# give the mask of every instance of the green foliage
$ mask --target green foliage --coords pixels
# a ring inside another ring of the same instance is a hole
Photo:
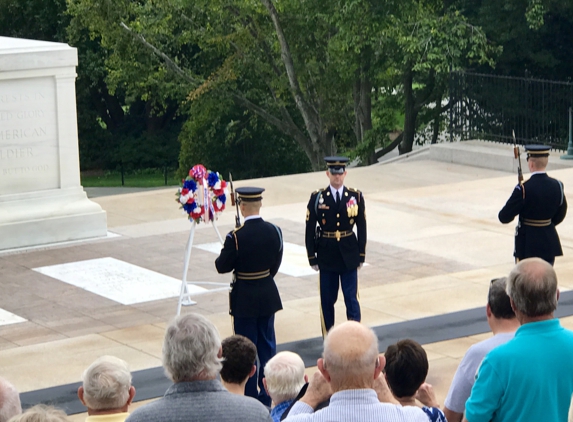
[[[202,95],[201,100],[191,104],[190,117],[185,124],[180,136],[181,146],[179,174],[182,178],[193,165],[200,163],[211,169],[218,171],[226,178],[230,171],[236,180],[304,172],[309,171],[310,167],[303,153],[293,140],[279,134],[259,117],[245,110],[239,109],[227,98],[210,94]]]
[[[373,149],[378,149],[386,147],[390,144],[390,139],[389,135],[394,132],[403,130],[404,124],[404,114],[400,111],[403,98],[398,92],[384,92],[383,94],[375,95],[373,101],[372,113],[373,129],[367,132],[362,142],[352,149],[344,150],[341,152],[352,159],[358,158],[362,159]]]
[[[457,10],[435,11],[431,8],[426,8],[421,1],[416,9],[412,10],[411,20],[395,19],[394,31],[395,51],[401,65],[411,66],[414,72],[433,72],[437,74],[448,74],[451,68],[455,69],[464,66],[479,64],[486,64],[493,66],[495,57],[501,52],[500,48],[489,44],[486,35],[481,28],[472,25]]]
[[[201,161],[215,168],[230,169],[248,177],[304,171],[317,166],[323,154],[343,152],[371,163],[374,151],[389,144],[387,134],[399,127],[405,131],[401,153],[412,147],[416,131],[443,117],[449,71],[469,67],[492,67],[504,46],[503,58],[511,50],[517,58],[517,48],[506,49],[512,41],[517,47],[520,37],[536,31],[538,39],[550,36],[549,23],[563,20],[571,7],[554,0],[331,0],[238,1],[234,0],[68,0],[67,14],[62,12],[63,0],[48,0],[40,14],[52,16],[45,20],[79,48],[78,91],[80,142],[83,165],[117,168],[119,162],[127,166],[160,166],[173,159],[178,149],[177,136],[181,142],[180,169]],[[528,46],[532,63],[559,62],[558,54]],[[12,2],[24,14],[40,1]],[[59,9],[55,20],[48,5],[55,4]]]
[[[221,150],[214,142],[236,121],[247,127],[233,135],[232,130],[225,134],[230,144],[234,136],[242,142],[241,148],[249,147],[257,136],[277,141],[277,145],[271,145],[266,139],[260,142],[265,148],[256,148],[252,156],[254,168],[239,170],[246,174],[268,175],[277,174],[281,167],[271,163],[281,152],[286,172],[306,170],[309,166],[285,161],[290,159],[301,160],[299,147],[290,138],[285,144],[285,135],[253,115],[242,117],[244,109],[233,102],[231,112],[212,107],[209,100],[202,99],[212,95],[229,99],[229,93],[239,90],[272,113],[276,113],[276,106],[268,96],[268,84],[272,84],[279,103],[291,101],[283,87],[267,75],[272,71],[270,65],[260,60],[256,37],[245,28],[245,20],[252,22],[253,30],[270,29],[269,23],[261,19],[263,9],[246,5],[238,7],[222,2],[145,2],[73,0],[69,5],[74,17],[72,23],[77,33],[83,28],[88,28],[91,37],[98,40],[107,52],[104,62],[107,72],[106,80],[112,93],[123,95],[130,108],[138,101],[145,101],[151,116],[160,117],[166,114],[171,106],[181,116],[190,120],[185,126],[187,132],[208,122],[208,126],[217,125],[202,142],[187,142],[187,137],[182,135],[181,163],[187,163],[190,153],[193,161],[220,162],[222,156],[226,161],[217,167],[228,167],[234,158],[232,154],[212,155],[211,150]],[[153,47],[173,61],[172,65],[151,52]],[[133,156],[134,148],[122,147],[121,157]],[[240,150],[244,159],[247,151]]]
[[[556,80],[570,80],[573,63],[573,45],[570,41],[573,37],[573,2],[557,0],[479,0],[451,0],[473,24],[481,26],[491,43],[504,47],[503,51],[497,60],[495,72],[499,74],[522,77],[527,76]],[[490,67],[475,67],[480,72],[491,72]]]
[[[0,0],[0,35],[12,37],[50,41],[65,42],[66,38],[65,33],[69,18],[65,13],[66,7],[66,0]]]
[[[541,0],[531,0],[527,7],[525,15],[529,28],[535,30],[539,30],[544,24],[544,15],[546,12],[545,8]]]

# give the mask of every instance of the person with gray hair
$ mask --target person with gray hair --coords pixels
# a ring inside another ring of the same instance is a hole
[[[22,411],[20,399],[19,394],[15,387],[9,382],[5,378],[0,377],[0,422],[7,422],[11,418],[21,413]]]
[[[102,356],[92,363],[84,372],[82,376],[82,385],[78,389],[78,396],[80,400],[88,409],[88,416],[85,422],[123,422],[129,416],[128,409],[135,395],[135,389],[131,384],[132,379],[128,364],[121,359],[111,356]]]
[[[304,385],[308,382],[308,377],[305,373],[305,365],[302,359],[298,354],[287,351],[276,354],[272,359],[268,361],[264,369],[265,377],[263,380],[264,387],[268,394],[271,398],[274,405],[271,411],[271,416],[274,422],[279,422],[286,409],[292,404]]]
[[[232,394],[225,389],[217,378],[221,369],[222,353],[221,341],[218,331],[211,321],[201,315],[192,313],[176,317],[169,325],[166,330],[163,347],[163,364],[166,374],[174,383],[161,398],[137,409],[128,417],[127,422],[184,422],[188,421],[201,422],[233,422],[239,420],[258,422],[258,421],[271,422],[268,409],[254,398]]]
[[[24,412],[11,418],[8,422],[72,422],[70,420],[64,411],[55,407],[42,404],[38,404],[28,409]]]
[[[559,320],[554,317],[559,294],[556,272],[549,263],[539,258],[528,258],[519,262],[509,274],[506,290],[517,319],[522,324],[517,330],[513,339],[488,353],[479,367],[476,380],[466,405],[464,421],[474,422],[523,421],[563,421],[567,419],[573,387],[573,332],[562,327]]]
[[[421,408],[411,407],[403,407],[398,404],[382,402],[379,399],[379,393],[375,388],[385,364],[385,357],[379,354],[377,336],[371,329],[355,321],[347,321],[330,330],[324,342],[323,358],[318,359],[317,363],[319,371],[315,373],[304,396],[293,406],[285,421],[290,422],[314,421],[344,422],[348,421],[359,422],[382,421],[420,422],[428,422],[428,417]],[[328,407],[315,411],[317,406],[330,397],[330,402]]]
[[[514,337],[515,332],[520,325],[511,306],[510,299],[506,292],[506,277],[502,277],[491,280],[488,295],[487,303],[485,311],[488,323],[494,336],[471,346],[465,354],[456,371],[444,404],[444,414],[449,422],[462,422],[466,402],[470,395],[472,387],[475,381],[475,376],[479,366],[486,354],[498,346],[506,343]]]

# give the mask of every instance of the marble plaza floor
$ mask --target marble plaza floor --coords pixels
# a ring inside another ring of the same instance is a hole
[[[185,247],[191,226],[175,203],[175,188],[94,197],[107,212],[110,235],[106,239],[0,254],[0,375],[12,381],[21,393],[79,381],[81,373],[98,355],[112,354],[128,361],[133,371],[160,366],[162,338],[166,324],[175,315]],[[516,182],[515,174],[430,160],[422,153],[416,158],[350,170],[345,184],[361,189],[365,195],[368,225],[367,265],[359,273],[360,293],[364,324],[378,326],[428,317],[484,306],[490,278],[507,274],[512,267],[514,224],[501,225],[496,216]],[[265,188],[262,217],[282,227],[285,243],[285,264],[276,278],[284,308],[275,318],[278,344],[319,337],[318,276],[308,268],[304,246],[305,211],[310,191],[328,185],[323,172],[235,182],[237,186],[255,185]],[[470,345],[487,337],[488,333],[424,345],[430,360],[429,382],[435,386],[439,401],[443,401],[458,362]],[[217,274],[213,265],[218,240],[212,226],[197,227],[188,280],[228,284],[231,276]],[[226,291],[197,295],[195,306],[184,307],[182,312],[199,312],[211,318],[223,337],[232,334]],[[562,291],[573,288],[573,218],[567,218],[558,228],[566,256],[558,258],[555,265]],[[551,175],[563,181],[567,191],[573,184],[573,169],[550,171]],[[223,235],[233,228],[233,213],[229,208],[217,223]],[[342,297],[337,305],[337,322],[345,321]],[[564,325],[573,329],[573,317],[562,318]],[[198,292],[210,287],[199,284]]]

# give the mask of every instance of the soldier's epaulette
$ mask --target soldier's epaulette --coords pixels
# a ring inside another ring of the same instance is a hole
[[[238,227],[233,230],[233,233],[237,232],[239,230],[244,227],[244,224]]]
[[[313,194],[310,195],[314,195],[319,193],[320,192],[324,191],[326,189],[322,188],[320,189],[319,189],[311,193]]]

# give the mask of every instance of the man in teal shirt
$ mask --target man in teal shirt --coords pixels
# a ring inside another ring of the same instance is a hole
[[[554,315],[559,295],[556,275],[551,265],[539,258],[529,258],[519,262],[511,272],[507,282],[507,291],[517,318],[521,324],[513,340],[492,350],[484,359],[478,371],[477,377],[469,399],[466,404],[466,414],[464,420],[469,422],[530,421],[566,421],[573,391],[573,332],[563,328]]]

